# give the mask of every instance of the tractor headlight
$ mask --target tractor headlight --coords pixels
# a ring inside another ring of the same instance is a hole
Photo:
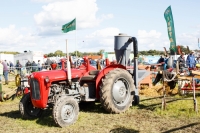
[[[50,81],[48,76],[45,77],[45,82],[48,83]]]

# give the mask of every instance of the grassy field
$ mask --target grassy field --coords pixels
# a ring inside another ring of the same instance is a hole
[[[165,133],[169,132],[186,133],[200,133],[200,114],[195,112],[193,104],[192,96],[179,97],[178,95],[173,96],[173,99],[167,99],[166,109],[162,111],[161,106],[162,98],[153,96],[149,97],[149,96],[142,95],[139,106],[133,106],[126,112],[122,114],[110,114],[105,111],[99,103],[93,104],[80,104],[80,110],[79,117],[76,123],[70,126],[64,128],[60,128],[56,126],[53,120],[51,110],[45,110],[43,114],[40,118],[33,120],[23,120],[20,115],[18,104],[21,98],[10,99],[4,102],[0,102],[0,132],[9,133],[13,132],[14,133],[34,133],[38,132],[47,133],[55,132],[64,133],[109,133],[109,132],[114,133],[158,133],[162,132]],[[12,87],[9,89],[15,89],[13,83],[10,83]],[[200,101],[200,96],[197,96],[197,101]],[[9,86],[3,86],[5,88]],[[200,106],[198,103],[198,109]]]

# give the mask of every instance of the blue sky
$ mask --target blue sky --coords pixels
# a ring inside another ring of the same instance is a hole
[[[198,0],[187,1],[179,0],[101,0],[2,0],[0,3],[0,51],[14,51],[23,52],[24,50],[37,51],[42,51],[45,53],[55,52],[57,50],[61,50],[66,53],[66,38],[68,43],[69,53],[77,50],[81,52],[97,52],[102,49],[108,52],[114,52],[114,36],[120,33],[125,33],[130,36],[135,36],[138,40],[138,47],[139,51],[144,50],[156,49],[157,50],[164,50],[163,47],[169,48],[169,42],[166,22],[164,18],[164,12],[167,7],[171,5],[174,21],[176,40],[177,45],[189,46],[191,50],[200,49],[198,46],[198,38],[200,38],[200,1]],[[66,33],[62,33],[61,28],[64,24],[74,19],[75,17],[77,21],[77,30]]]

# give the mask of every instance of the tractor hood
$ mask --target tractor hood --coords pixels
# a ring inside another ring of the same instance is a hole
[[[49,77],[50,81],[53,82],[53,81],[66,80],[67,78],[67,71],[66,69],[62,70],[63,69],[59,70],[55,70],[45,71],[36,72],[32,73],[32,79],[33,77],[39,79],[44,79],[45,77]],[[70,78],[79,78],[83,76],[85,72],[86,71],[82,71],[79,69],[71,69],[72,77]]]

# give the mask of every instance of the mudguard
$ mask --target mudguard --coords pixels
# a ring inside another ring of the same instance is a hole
[[[116,68],[118,68],[125,69],[126,71],[126,67],[120,64],[113,64],[111,65],[110,65],[101,70],[98,75],[96,79],[96,98],[99,99],[100,98],[99,94],[100,86],[102,82],[103,81],[101,81],[104,76],[110,71]]]

